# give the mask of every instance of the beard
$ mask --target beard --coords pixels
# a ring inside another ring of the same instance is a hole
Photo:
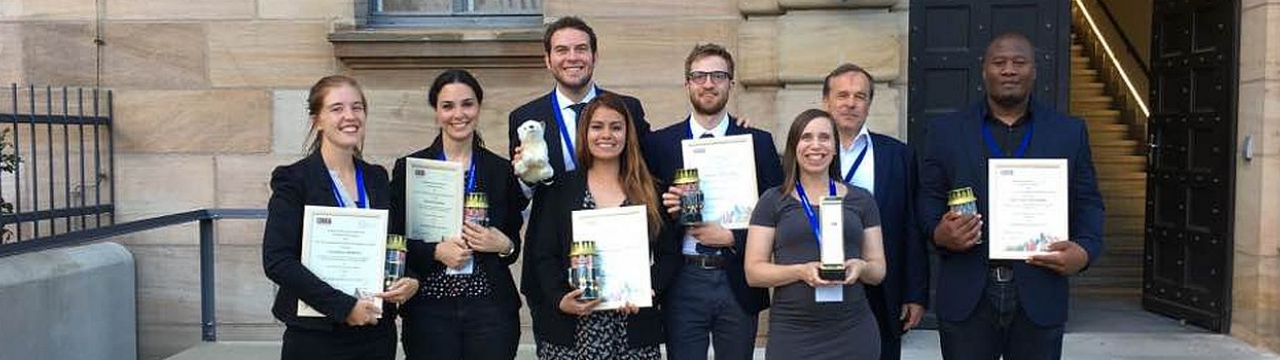
[[[991,100],[997,104],[1004,107],[1014,107],[1019,105],[1028,100],[1029,91],[1008,91],[1010,92],[996,93],[992,93],[990,96]]]
[[[722,111],[727,106],[728,96],[724,96],[710,104],[704,104],[696,95],[690,99],[694,108],[699,114],[716,114]]]

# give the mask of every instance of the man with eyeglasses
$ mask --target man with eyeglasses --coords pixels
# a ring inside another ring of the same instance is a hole
[[[713,343],[716,359],[752,359],[759,312],[768,306],[766,290],[747,286],[742,260],[747,230],[729,230],[714,222],[684,228],[674,242],[658,245],[665,256],[659,256],[658,279],[670,284],[662,299],[667,335],[667,352],[670,360],[707,359],[709,345]],[[783,175],[777,150],[769,133],[763,130],[747,128],[735,117],[729,114],[726,107],[733,85],[734,62],[729,52],[718,44],[695,45],[685,62],[685,84],[693,110],[686,120],[652,133],[645,148],[645,156],[654,176],[669,185],[677,169],[684,168],[681,141],[688,139],[742,135],[750,135],[753,139],[757,194],[782,183]],[[670,208],[678,205],[679,190],[673,187],[663,196],[664,204]]]
[[[874,95],[873,78],[867,70],[854,64],[847,63],[839,66],[825,77],[822,95],[823,108],[833,116],[839,132],[839,153],[841,177],[846,183],[866,189],[874,195],[881,219],[887,268],[885,277],[881,284],[867,287],[867,300],[877,320],[880,332],[882,360],[896,360],[900,358],[901,336],[920,322],[927,302],[929,272],[925,238],[916,217],[915,206],[917,187],[917,165],[913,151],[901,141],[888,136],[869,131],[866,120]]]

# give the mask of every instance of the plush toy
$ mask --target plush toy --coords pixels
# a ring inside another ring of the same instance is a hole
[[[533,120],[526,120],[518,127],[517,132],[522,148],[520,161],[514,164],[514,172],[527,183],[536,184],[550,178],[554,175],[554,171],[549,162],[548,148],[544,138],[544,128],[543,123]]]

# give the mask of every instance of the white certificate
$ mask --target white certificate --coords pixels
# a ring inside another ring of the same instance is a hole
[[[461,164],[446,161],[412,158],[406,158],[406,189],[405,210],[406,238],[434,243],[440,242],[444,237],[461,236],[463,217],[463,191],[465,171]]]
[[[593,309],[597,310],[608,310],[620,308],[628,302],[638,307],[651,307],[653,297],[650,275],[651,262],[646,211],[645,206],[626,206],[613,208],[572,211],[572,237],[574,241],[594,241],[600,263],[600,291],[602,302]]]
[[[989,258],[994,259],[1024,260],[1034,255],[1047,253],[1047,247],[1052,242],[1069,239],[1068,164],[1066,159],[989,159],[989,184]]]
[[[363,292],[374,293],[382,292],[385,270],[388,210],[318,206],[305,206],[303,218],[301,264],[333,288],[353,296],[357,296],[357,289]],[[297,317],[321,317],[326,316],[299,299]],[[381,308],[381,301],[375,298],[375,302]]]
[[[753,139],[751,135],[737,135],[721,137],[682,140],[684,167],[698,169],[700,188],[704,195],[704,206],[701,217],[707,222],[717,222],[727,229],[746,229],[758,197]]]

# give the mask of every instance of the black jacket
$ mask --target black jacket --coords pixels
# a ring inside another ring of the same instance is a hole
[[[535,196],[530,214],[530,225],[526,233],[527,238],[521,290],[526,296],[531,311],[534,332],[537,339],[564,346],[572,346],[578,317],[564,313],[558,308],[561,297],[572,291],[567,278],[572,229],[571,212],[583,209],[583,195],[586,189],[586,176],[584,171],[575,171],[565,175],[553,184],[543,187]],[[627,342],[631,348],[662,343],[664,339],[659,303],[655,301],[655,307],[642,308],[639,313],[628,317],[627,324]],[[655,247],[673,243],[667,240],[671,234],[669,221],[650,244],[651,253],[658,257],[667,252]],[[658,266],[650,265],[652,284],[660,299],[668,285],[656,275]]]
[[[494,286],[493,293],[498,301],[514,311],[521,306],[509,267],[518,258],[521,246],[520,231],[523,224],[522,210],[526,207],[527,203],[514,175],[510,162],[477,145],[473,157],[478,175],[475,179],[475,190],[485,193],[488,203],[489,225],[503,232],[513,243],[515,251],[507,257],[502,257],[495,253],[476,253],[474,258],[476,266],[480,266],[488,276],[489,283]],[[393,170],[394,177],[391,183],[391,204],[389,232],[395,234],[405,234],[406,214],[405,206],[406,194],[406,158],[440,159],[443,148],[441,137],[437,136],[431,146],[396,160]],[[408,268],[418,274],[429,274],[443,270],[446,266],[433,258],[437,243],[430,243],[410,238],[407,258]],[[407,306],[406,311],[412,311]]]
[[[268,214],[263,239],[263,265],[266,276],[279,286],[272,311],[276,318],[291,327],[330,331],[339,328],[349,328],[344,321],[358,299],[330,286],[301,264],[301,245],[304,205],[337,206],[329,173],[322,157],[318,151],[295,163],[275,168],[272,174],[271,185],[272,193],[268,206]],[[365,188],[372,209],[388,209],[390,205],[387,174],[384,168],[356,158],[353,162],[364,172]],[[327,317],[321,318],[296,317],[299,298]],[[387,314],[395,314],[395,304],[383,302],[383,319],[379,321],[377,328],[393,329],[394,323]]]

